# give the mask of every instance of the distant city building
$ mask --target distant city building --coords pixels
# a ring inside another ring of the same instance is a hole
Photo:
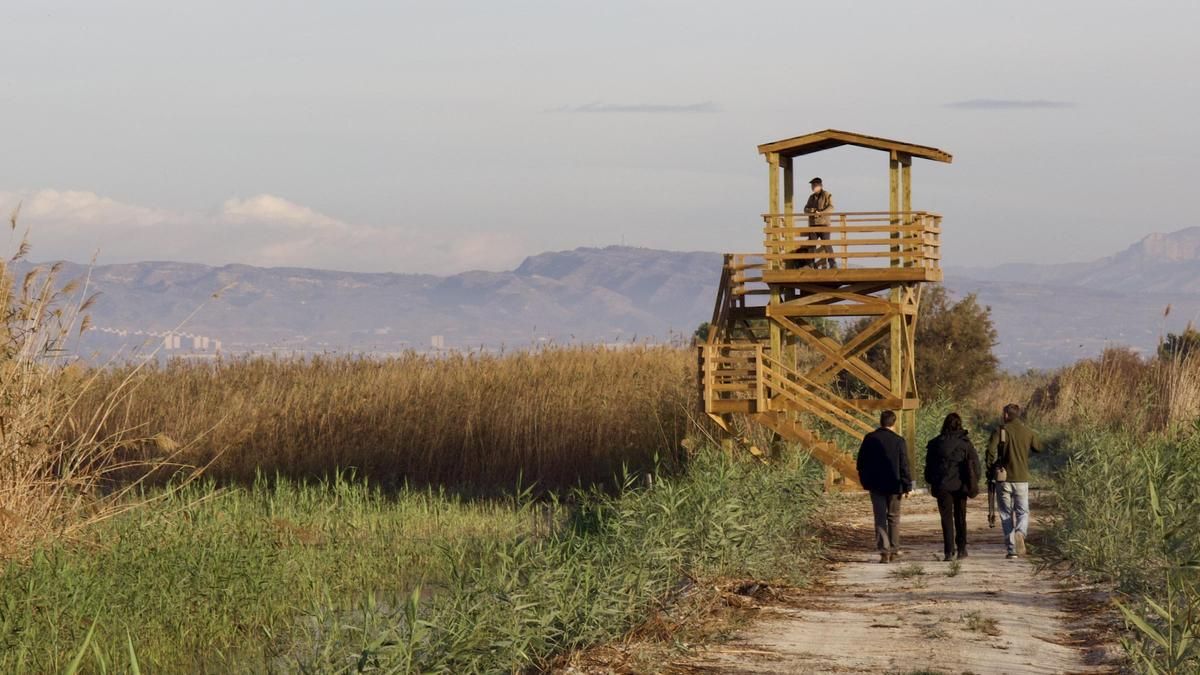
[[[435,349],[441,350],[445,348],[445,340],[444,335],[433,335],[431,338],[431,346]]]

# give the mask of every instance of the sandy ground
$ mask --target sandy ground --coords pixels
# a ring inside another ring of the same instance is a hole
[[[823,585],[791,607],[764,606],[751,626],[731,642],[699,648],[693,657],[674,664],[685,671],[723,673],[898,673],[929,672],[984,675],[1018,673],[1115,673],[1116,648],[1104,643],[1103,627],[1112,620],[1100,592],[1071,586],[1051,572],[1038,572],[1028,559],[1006,560],[1000,529],[987,528],[985,496],[970,502],[968,516],[970,535],[969,554],[953,577],[951,564],[941,561],[942,546],[935,500],[920,494],[905,501],[901,525],[903,556],[898,563],[880,564],[874,550],[869,500],[861,494],[841,497],[828,518],[829,572]],[[1036,519],[1029,548],[1034,548],[1038,536]],[[1037,514],[1039,504],[1036,494],[1032,510]]]

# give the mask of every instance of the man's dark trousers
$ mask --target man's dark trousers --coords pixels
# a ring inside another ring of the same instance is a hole
[[[872,491],[870,495],[873,509],[877,548],[880,553],[891,553],[897,551],[900,545],[900,532],[901,496],[897,494],[885,494]]]
[[[942,530],[945,556],[949,558],[956,553],[965,553],[967,548],[966,507],[967,497],[965,493],[959,492],[945,492],[936,495]]]

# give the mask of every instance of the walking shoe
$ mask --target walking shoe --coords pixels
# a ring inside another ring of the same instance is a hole
[[[962,549],[957,552],[957,558],[960,559],[967,558],[968,554],[966,550]]]
[[[1016,559],[1019,557],[1016,553],[1012,552],[1010,552],[1006,554],[1006,559]]]
[[[1026,554],[1025,536],[1022,532],[1018,531],[1014,533],[1015,546],[1017,554],[1022,556]]]
[[[944,562],[951,562],[957,560],[957,554],[953,552],[944,555]]]
[[[891,554],[885,550],[880,553],[880,564],[887,564],[891,562]]]

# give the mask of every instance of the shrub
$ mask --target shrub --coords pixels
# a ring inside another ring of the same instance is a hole
[[[968,396],[992,380],[996,374],[998,362],[993,350],[998,339],[988,307],[980,306],[974,293],[954,302],[942,285],[931,285],[924,289],[915,337],[915,360],[918,390],[923,398],[947,397],[957,399]],[[867,352],[867,361],[880,372],[888,373],[890,361],[885,340]],[[863,330],[874,319],[868,318],[859,322],[854,332]]]

